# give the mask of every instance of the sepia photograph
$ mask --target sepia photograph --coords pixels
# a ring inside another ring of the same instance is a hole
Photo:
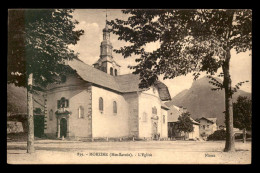
[[[7,101],[7,164],[172,164],[224,164],[247,165],[252,164],[252,9],[247,9],[8,9]]]

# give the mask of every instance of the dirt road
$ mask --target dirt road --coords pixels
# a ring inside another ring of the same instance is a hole
[[[240,142],[236,142],[236,153],[225,153],[223,150],[225,143],[224,141],[177,141],[140,141],[132,142],[134,141],[124,142],[90,142],[72,141],[50,140],[40,140],[35,142],[36,153],[32,154],[26,154],[26,142],[7,142],[7,162],[11,164],[53,164],[57,163],[62,164],[66,163],[75,164],[93,164],[100,163],[104,164],[111,163],[126,164],[130,163],[139,164],[145,164],[149,163],[154,164],[250,164],[251,160],[251,142],[244,143]]]

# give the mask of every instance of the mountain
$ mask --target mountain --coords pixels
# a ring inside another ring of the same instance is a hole
[[[15,114],[20,113],[18,114],[23,114],[27,113],[27,89],[23,87],[18,87],[13,84],[7,84],[7,112],[10,113]],[[41,93],[39,94],[41,95],[33,95],[34,101],[34,108],[41,108],[42,110],[44,102]]]
[[[171,101],[164,103],[168,106],[174,105],[178,106],[182,106],[186,107],[189,112],[190,112],[193,119],[195,119],[201,117],[208,117],[217,118],[217,121],[218,125],[224,125],[224,119],[225,121],[224,113],[225,107],[224,98],[225,100],[224,90],[214,91],[210,89],[216,87],[209,83],[209,79],[207,77],[203,77],[193,82],[193,83],[190,89],[183,90],[183,91],[178,94],[174,97],[173,97]],[[237,101],[238,96],[246,96],[251,99],[251,93],[246,92],[241,90],[238,90],[233,96],[233,102]],[[221,79],[216,78],[218,81],[222,83]]]
[[[7,112],[14,113],[26,113],[27,111],[27,93],[26,88],[20,87],[18,87],[13,84],[8,84],[7,87]]]

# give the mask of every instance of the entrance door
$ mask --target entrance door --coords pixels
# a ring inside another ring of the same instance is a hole
[[[63,135],[65,139],[67,132],[67,120],[64,118],[63,117],[60,121],[60,135],[61,139]]]
[[[34,135],[37,137],[41,138],[44,133],[44,115],[34,115]]]

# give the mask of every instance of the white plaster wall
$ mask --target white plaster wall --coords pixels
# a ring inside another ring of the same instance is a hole
[[[88,116],[89,107],[91,107],[90,93],[86,90],[83,90],[83,91],[77,94],[70,98],[70,110],[72,113],[72,115],[70,115],[69,125],[70,130],[70,134],[71,136],[82,137],[90,137],[91,135],[91,120]],[[84,109],[84,118],[79,118],[79,116],[78,112],[79,106],[82,106]]]
[[[157,108],[157,116],[159,117],[158,122],[158,134],[159,132],[162,136],[162,127],[161,129],[162,121],[161,103],[157,89],[153,90],[151,87],[149,90],[141,92],[139,95],[139,137],[141,138],[145,137],[147,138],[151,138],[152,136],[152,121],[151,117],[153,116],[152,112],[152,108],[155,107]],[[146,112],[147,116],[147,120],[145,123],[142,118],[144,112]]]
[[[161,116],[161,137],[163,138],[167,138],[168,136],[168,125],[167,127],[168,121],[167,123],[168,115],[168,111],[164,109],[161,109],[161,113],[162,111]],[[163,115],[165,115],[165,123],[163,123]]]
[[[210,134],[214,133],[215,129],[217,128],[216,125],[217,124],[208,123],[207,120],[203,119],[201,119],[200,122],[200,135],[205,132],[206,135],[210,135]],[[205,125],[205,129],[203,129],[203,125]],[[209,125],[209,128],[206,126]]]
[[[214,133],[217,129],[217,124],[215,122],[212,126],[212,132]]]
[[[76,116],[77,112],[76,110],[79,105],[79,103],[82,103],[86,100],[82,99],[89,96],[86,96],[86,91],[89,86],[90,85],[86,82],[81,80],[73,76],[69,76],[71,77],[67,77],[67,79],[65,83],[61,84],[53,84],[49,86],[48,87],[49,91],[45,94],[47,94],[46,100],[47,98],[46,107],[47,113],[47,117],[45,120],[47,125],[45,130],[44,131],[45,134],[49,134],[56,135],[57,129],[57,121],[55,113],[57,110],[57,100],[59,100],[63,97],[70,100],[69,101],[69,108],[66,108],[70,111],[72,111],[72,115],[70,116],[70,128],[71,134],[71,135],[75,134],[76,129],[72,128],[71,127],[74,123],[73,121],[75,116]],[[51,121],[49,118],[49,112],[52,108],[53,112],[53,118]],[[87,102],[83,105],[84,107],[85,112],[88,110],[86,106],[87,106]]]
[[[94,86],[92,86],[92,133],[93,137],[120,137],[127,136],[129,135],[128,116],[128,105],[126,101],[122,95],[105,89]],[[99,98],[102,97],[104,105],[104,110],[102,114],[99,110]],[[117,101],[117,114],[113,114],[113,101]]]
[[[199,129],[199,125],[193,124],[194,130],[194,131],[188,134],[189,139],[195,139],[200,137]]]

